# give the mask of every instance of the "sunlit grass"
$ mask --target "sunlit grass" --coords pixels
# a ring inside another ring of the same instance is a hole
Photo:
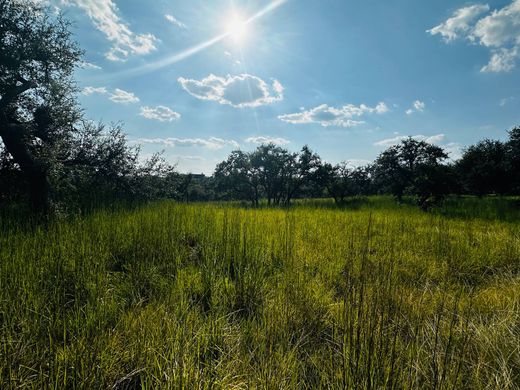
[[[247,209],[235,204],[208,204],[188,205],[164,202],[132,210],[99,212],[73,221],[61,221],[36,229],[16,229],[16,224],[5,224],[0,237],[0,388],[51,388],[221,388],[434,388],[503,389],[520,387],[520,224],[510,217],[518,212],[512,205],[507,216],[490,200],[458,199],[457,209],[449,206],[428,214],[408,205],[396,206],[387,198],[369,198],[337,209],[327,201],[300,202],[290,209]]]

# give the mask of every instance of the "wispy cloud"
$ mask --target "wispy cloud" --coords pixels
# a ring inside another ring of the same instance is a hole
[[[81,64],[81,67],[85,69],[100,70],[103,68],[95,64],[85,61]]]
[[[109,99],[114,102],[120,104],[126,104],[139,102],[140,100],[134,93],[130,92],[117,88],[112,92],[110,93],[106,87],[98,87],[86,86],[82,91],[82,95],[88,96],[96,94],[103,95],[109,95]]]
[[[125,60],[132,54],[140,55],[147,54],[156,49],[157,38],[151,34],[136,34],[130,29],[129,25],[125,23],[119,15],[119,10],[113,0],[62,0],[61,3],[65,5],[75,5],[84,11],[92,21],[97,29],[103,33],[109,41],[113,43],[112,48],[105,54],[106,58],[112,61],[118,61]]]
[[[483,13],[490,11],[489,5],[479,4],[461,8],[454,13],[452,17],[427,32],[433,35],[439,34],[448,42],[458,38],[463,38],[472,43],[476,43],[491,49],[491,57],[487,65],[481,67],[481,72],[507,72],[515,68],[517,60],[520,56],[520,0],[513,0],[509,5],[489,13],[485,16],[478,18]]]
[[[162,145],[168,147],[201,147],[213,150],[217,150],[221,149],[225,147],[229,147],[238,148],[239,146],[238,142],[215,137],[211,137],[206,139],[198,138],[141,138],[136,140],[135,143],[146,144],[151,144]]]
[[[503,107],[510,103],[516,99],[514,96],[509,96],[511,97],[508,97],[500,99],[499,104],[502,108]]]
[[[206,159],[202,156],[182,155],[184,156],[176,156],[176,158],[180,160],[193,161],[206,161]]]
[[[427,105],[423,102],[419,100],[417,100],[412,103],[412,107],[407,110],[405,114],[410,115],[414,113],[415,112],[422,112],[425,110],[426,106]]]
[[[140,100],[134,93],[130,92],[120,89],[117,88],[111,95],[109,99],[114,102],[120,104],[125,104],[136,103],[140,101]]]
[[[250,137],[244,140],[248,143],[257,144],[268,144],[270,143],[281,146],[282,145],[286,145],[290,143],[290,141],[286,139],[281,137],[259,136],[253,136],[255,137]]]
[[[171,122],[180,119],[181,117],[180,113],[175,112],[169,108],[164,106],[151,107],[143,106],[139,114],[145,118],[150,119],[157,120],[161,122]]]
[[[460,158],[462,154],[462,147],[459,143],[453,142],[447,142],[447,138],[446,135],[441,133],[442,134],[437,134],[428,136],[424,135],[414,135],[410,137],[419,141],[424,141],[428,143],[437,145],[443,148],[448,155],[451,160],[455,160]],[[399,144],[402,141],[408,138],[409,136],[398,135],[391,138],[381,140],[373,144],[376,146],[388,148],[388,147]]]
[[[319,124],[324,127],[334,126],[347,128],[357,126],[365,122],[353,119],[370,113],[382,114],[390,111],[384,102],[380,102],[377,106],[372,107],[362,104],[359,106],[349,104],[339,108],[332,107],[325,104],[316,107],[309,110],[302,110],[302,112],[282,115],[278,117],[282,121],[293,124]]]
[[[410,137],[416,140],[420,141],[424,141],[428,143],[434,144],[438,144],[443,142],[446,138],[445,134],[435,134],[437,135],[427,136],[423,135],[403,136],[399,135],[394,137],[381,140],[374,143],[375,146],[382,146],[387,147],[399,144],[402,141]]]
[[[86,96],[89,96],[95,94],[107,94],[108,92],[106,87],[97,87],[87,86],[82,90],[82,94]]]
[[[220,77],[210,74],[209,76],[201,80],[188,79],[181,77],[178,80],[184,90],[198,99],[214,101],[224,105],[230,105],[237,108],[256,107],[271,104],[275,102],[283,100],[283,94],[284,88],[278,80],[273,80],[272,85],[268,85],[265,81],[258,77],[248,74],[242,74],[234,76]]]
[[[363,159],[349,159],[345,161],[346,164],[354,168],[356,168],[366,166],[372,163],[372,161],[371,160]]]
[[[170,14],[166,14],[165,17],[165,19],[169,21],[169,22],[182,29],[186,29],[187,28],[186,24],[185,24],[180,21],[174,16]]]

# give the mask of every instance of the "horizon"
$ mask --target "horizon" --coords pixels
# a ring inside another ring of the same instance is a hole
[[[164,149],[167,162],[176,163],[180,172],[212,174],[216,165],[235,149],[252,150],[262,143],[271,141],[295,152],[308,143],[324,160],[336,163],[345,160],[361,165],[373,161],[382,150],[410,135],[445,148],[453,159],[460,157],[461,149],[484,138],[506,139],[506,130],[520,123],[518,58],[520,54],[520,0],[485,2],[441,1],[428,5],[407,1],[381,4],[331,1],[317,3],[305,0],[249,1],[179,1],[173,4],[160,0],[147,7],[138,1],[88,0],[51,0],[44,3],[58,8],[74,25],[75,38],[85,50],[85,66],[76,72],[82,105],[89,120],[123,123],[130,142],[142,145],[143,158]]]

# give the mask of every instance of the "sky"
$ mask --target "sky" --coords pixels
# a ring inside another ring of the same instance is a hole
[[[348,161],[355,165],[366,164],[388,147],[409,135],[442,146],[456,159],[464,147],[485,138],[505,139],[509,128],[520,124],[520,0],[473,2],[454,0],[419,1],[415,0],[148,0],[46,0],[47,4],[61,11],[72,21],[75,38],[85,50],[85,64],[75,74],[81,91],[79,97],[87,119],[109,123],[123,122],[130,143],[141,146],[143,158],[159,151],[182,172],[211,174],[215,166],[234,149],[251,150],[264,142],[273,142],[295,152],[307,144],[325,160],[334,163]]]

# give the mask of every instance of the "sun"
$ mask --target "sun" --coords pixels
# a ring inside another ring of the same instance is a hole
[[[241,14],[235,10],[230,13],[230,14],[225,23],[226,34],[237,44],[241,44],[244,43],[250,33],[248,24],[248,20]]]

